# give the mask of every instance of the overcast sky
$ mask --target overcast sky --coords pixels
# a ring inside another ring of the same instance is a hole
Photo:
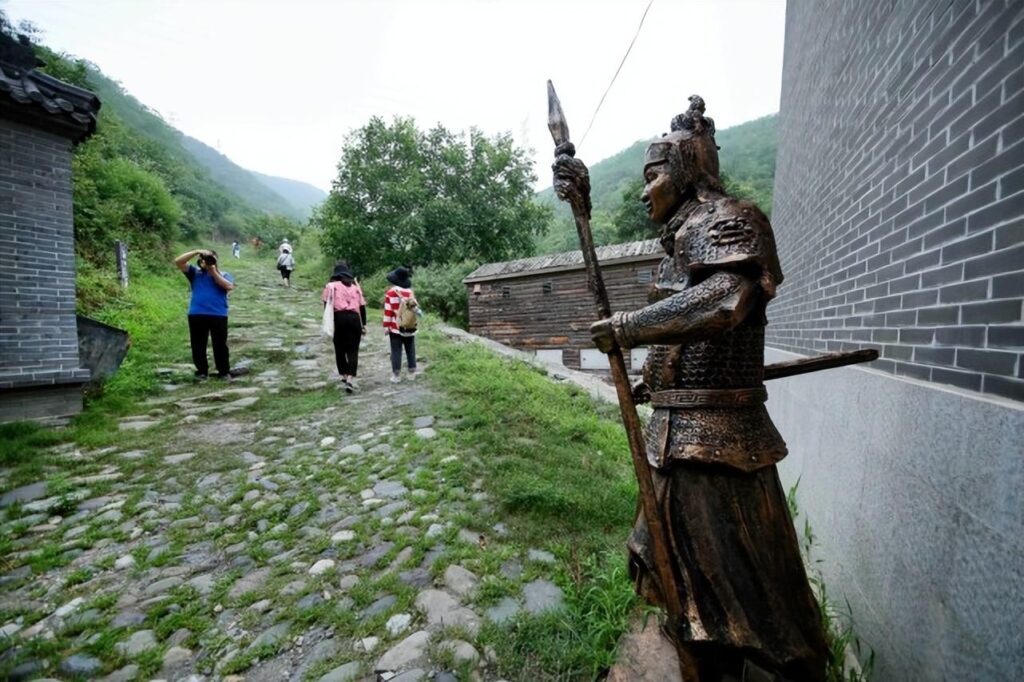
[[[783,0],[655,0],[633,49],[583,145],[578,144],[639,23],[648,0],[513,1],[410,0],[261,2],[129,0],[8,0],[0,4],[12,20],[29,19],[43,29],[43,43],[91,61],[179,129],[215,147],[245,168],[300,180],[329,190],[345,134],[372,116],[411,115],[424,128],[439,122],[455,131],[474,125],[489,133],[508,131],[534,150],[540,187],[547,184],[552,145],[546,126],[546,80],[551,77],[559,93],[580,158],[591,164],[642,138],[666,132],[672,116],[686,109],[689,94],[702,94],[719,130],[779,110],[785,7]]]

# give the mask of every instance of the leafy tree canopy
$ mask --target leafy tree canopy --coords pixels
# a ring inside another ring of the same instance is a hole
[[[489,136],[474,128],[464,134],[452,132],[440,125],[426,132],[417,128],[413,119],[397,117],[390,124],[377,116],[347,137],[329,198],[315,211],[311,223],[321,229],[322,250],[329,259],[345,259],[364,272],[406,263],[428,264],[464,261],[496,261],[530,254],[534,237],[546,229],[552,211],[533,202],[532,186],[535,181],[527,150],[515,146],[509,134]]]

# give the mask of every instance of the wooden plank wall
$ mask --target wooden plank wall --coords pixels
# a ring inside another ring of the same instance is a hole
[[[585,270],[581,269],[550,273],[529,273],[522,276],[479,283],[480,291],[474,294],[474,284],[468,284],[469,312],[469,326],[471,332],[521,350],[562,349],[562,363],[571,368],[580,369],[580,349],[593,348],[588,328],[596,318],[593,300],[586,287]],[[654,253],[649,259],[601,266],[613,311],[637,309],[647,304],[648,289],[654,280],[662,255]],[[550,284],[550,293],[545,293],[544,284]],[[502,294],[507,287],[508,297]],[[648,283],[640,283],[643,277]]]

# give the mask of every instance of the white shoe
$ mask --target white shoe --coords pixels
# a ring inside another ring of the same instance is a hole
[[[347,381],[349,387],[354,390],[358,390],[358,386],[355,378],[353,377],[351,378],[350,378],[348,382]]]
[[[411,372],[407,374],[410,381],[415,381],[417,377],[418,373],[419,372]]]
[[[396,375],[392,375],[390,379],[390,383],[396,384],[401,382],[400,376]]]

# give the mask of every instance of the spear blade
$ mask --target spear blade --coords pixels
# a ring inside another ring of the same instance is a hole
[[[556,147],[562,145],[570,140],[570,135],[568,125],[561,104],[551,80],[547,80],[548,100],[548,127]]]

